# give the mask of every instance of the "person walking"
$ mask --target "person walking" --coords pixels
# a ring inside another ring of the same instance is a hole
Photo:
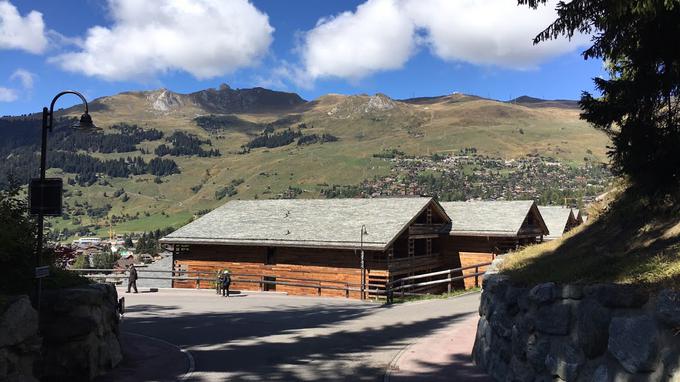
[[[231,280],[230,274],[228,270],[224,270],[223,274],[222,275],[222,296],[225,297],[229,297],[229,291]]]
[[[134,293],[138,293],[138,288],[137,290],[136,282],[138,278],[138,276],[136,268],[132,263],[128,269],[129,273],[127,293],[130,293],[131,289],[131,286],[134,290]]]

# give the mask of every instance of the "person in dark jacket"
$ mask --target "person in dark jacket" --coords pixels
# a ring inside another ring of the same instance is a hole
[[[224,296],[228,297],[229,295],[229,291],[231,280],[230,274],[228,270],[225,270],[222,275],[222,296]]]
[[[131,287],[134,289],[134,293],[138,293],[138,290],[136,284],[138,277],[137,271],[134,265],[135,264],[131,264],[128,270],[129,272],[128,284],[127,293],[130,293]]]

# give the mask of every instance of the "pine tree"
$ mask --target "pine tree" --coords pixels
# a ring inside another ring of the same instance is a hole
[[[587,92],[583,93],[580,102],[583,112],[581,117],[609,135],[614,143],[609,153],[615,173],[627,176],[640,191],[672,188],[680,183],[680,156],[677,152],[680,142],[680,0],[574,0],[570,2],[559,2],[557,6],[558,19],[535,37],[534,44],[564,36],[571,38],[577,33],[593,34],[592,45],[582,53],[585,59],[596,58],[605,59],[610,75],[610,79],[594,78],[597,89],[603,94],[599,98]],[[519,4],[526,4],[534,9],[548,0],[519,0]]]

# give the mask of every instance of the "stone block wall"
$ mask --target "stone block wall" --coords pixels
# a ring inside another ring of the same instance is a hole
[[[27,296],[17,296],[8,301],[0,317],[0,381],[37,381],[35,371],[40,355],[42,340],[38,335],[38,315]]]
[[[652,294],[630,286],[607,284],[585,285],[559,285],[548,283],[527,287],[515,285],[505,275],[487,274],[484,279],[482,296],[479,311],[480,316],[473,353],[475,364],[482,366],[496,381],[680,381],[680,291],[667,290]]]
[[[106,284],[93,284],[81,287],[44,292],[40,318],[40,330],[43,337],[42,381],[89,380],[104,373],[117,365],[123,359],[119,339],[119,316],[116,310],[117,302],[117,293],[114,286]]]

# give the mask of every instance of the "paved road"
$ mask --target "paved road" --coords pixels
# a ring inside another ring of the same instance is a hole
[[[257,294],[222,298],[209,291],[162,290],[156,293],[125,294],[128,312],[123,321],[122,330],[159,338],[188,350],[195,359],[195,369],[188,381],[285,381],[294,380],[315,381],[319,380],[382,381],[389,365],[409,345],[436,332],[474,317],[478,309],[479,293],[446,300],[435,300],[387,306],[351,300]]]
[[[473,347],[478,319],[477,315],[473,315],[460,322],[455,322],[445,327],[432,332],[428,335],[419,339],[407,347],[393,360],[386,378],[389,382],[441,382],[448,381],[483,382],[493,382],[492,378],[473,364],[471,354]]]

